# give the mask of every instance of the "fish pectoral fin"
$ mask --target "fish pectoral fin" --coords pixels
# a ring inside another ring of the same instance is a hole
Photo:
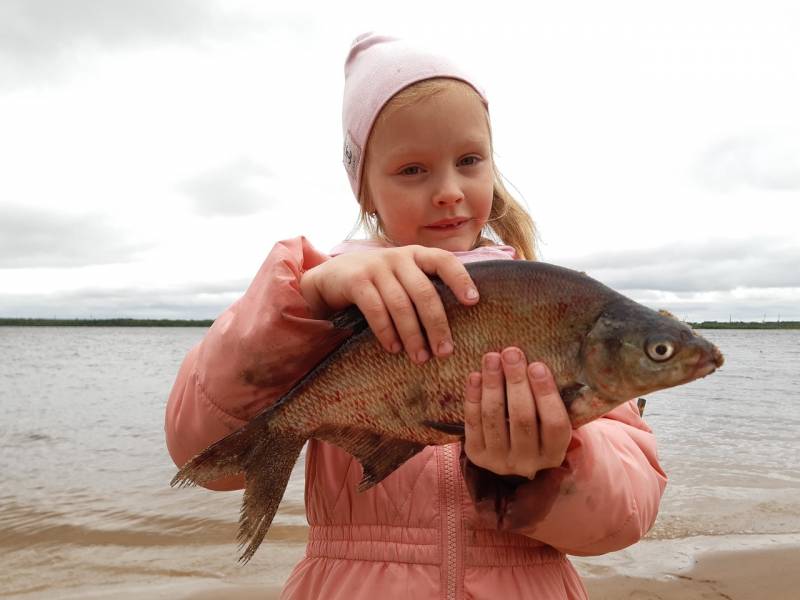
[[[444,433],[463,437],[465,434],[465,426],[463,422],[440,422],[427,420],[422,422],[423,425]]]
[[[336,445],[348,452],[358,460],[362,467],[363,475],[358,488],[360,492],[369,489],[384,479],[404,463],[425,448],[424,444],[401,439],[382,436],[374,431],[348,426],[318,430],[313,437]]]
[[[329,319],[336,330],[349,330],[353,336],[369,326],[363,314],[355,304],[334,314]]]
[[[578,383],[561,389],[560,393],[566,407],[573,428],[577,428],[602,416],[612,410],[622,402],[603,397],[589,386]]]
[[[589,387],[582,383],[579,382],[560,389],[559,391],[563,402],[564,402],[568,409],[572,402],[587,392],[591,391]]]

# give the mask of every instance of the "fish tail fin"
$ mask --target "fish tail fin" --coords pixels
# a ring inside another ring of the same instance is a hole
[[[271,429],[270,422],[274,410],[262,414],[245,426],[218,441],[193,458],[181,468],[172,480],[170,485],[182,487],[207,484],[222,478],[244,473],[245,487],[239,522],[238,540],[243,551],[239,559],[243,564],[249,561],[263,540],[271,524],[287,486],[291,473],[306,440]]]
[[[242,552],[239,561],[244,564],[250,560],[262,542],[274,518],[289,481],[291,473],[306,440],[277,433],[262,431],[257,443],[244,463],[245,487],[240,515],[238,536],[239,547]]]

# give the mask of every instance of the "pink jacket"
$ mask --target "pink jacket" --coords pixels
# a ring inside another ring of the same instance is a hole
[[[655,439],[631,401],[603,417],[575,431],[563,466],[540,472],[533,481],[498,477],[462,461],[460,444],[427,448],[375,487],[361,494],[355,490],[362,474],[356,460],[337,447],[313,439],[307,448],[305,505],[310,529],[306,555],[290,574],[281,599],[371,600],[411,597],[420,600],[547,598],[587,598],[585,589],[565,554],[595,555],[621,549],[639,540],[654,523],[667,478],[657,462]],[[181,465],[206,446],[242,425],[284,393],[336,344],[330,322],[312,319],[297,284],[302,273],[328,259],[301,237],[277,243],[243,297],[217,319],[202,342],[189,352],[180,370],[167,405],[165,430],[168,448],[176,465]],[[496,246],[462,254],[465,261],[512,257],[508,248]],[[241,487],[241,481],[231,480],[214,485],[216,490]],[[244,373],[270,373],[256,382]],[[364,249],[358,244],[344,245],[343,251]],[[506,489],[499,502],[492,490]]]

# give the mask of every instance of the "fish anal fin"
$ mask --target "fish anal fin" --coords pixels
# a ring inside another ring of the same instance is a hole
[[[440,422],[427,420],[422,422],[423,425],[444,433],[463,437],[465,434],[465,426],[463,422]]]
[[[364,491],[372,487],[384,479],[404,463],[425,448],[425,444],[402,439],[383,436],[372,430],[350,426],[342,427],[328,427],[318,430],[313,437],[336,445],[348,452],[358,460],[363,470],[363,476],[358,488],[359,491]]]

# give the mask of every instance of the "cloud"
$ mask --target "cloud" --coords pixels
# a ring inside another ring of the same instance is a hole
[[[789,240],[759,237],[743,240],[713,240],[695,243],[677,243],[648,249],[599,253],[561,263],[583,271],[613,288],[623,290],[654,290],[680,292],[694,292],[743,288],[789,288],[800,287],[800,245]]]
[[[71,47],[85,42],[110,46],[119,46],[141,41],[179,38],[204,34],[222,28],[231,23],[231,18],[216,8],[215,2],[208,0],[138,0],[134,3],[127,0],[72,0],[65,2],[54,0],[5,0],[0,5],[0,53],[23,58],[35,59],[54,55]]]
[[[624,294],[638,302],[654,309],[665,309],[682,319],[692,321],[716,320],[721,321],[734,320],[753,321],[800,320],[800,287],[793,288],[742,288],[738,290],[706,292],[665,292],[654,290],[621,290]]]
[[[120,286],[111,288],[92,286],[74,290],[43,294],[0,293],[0,317],[43,318],[145,318],[205,319],[215,318],[243,294],[249,282],[248,278],[220,282],[194,282],[167,287]],[[800,288],[783,289],[743,290],[719,292],[663,292],[651,290],[623,290],[626,295],[645,305],[655,309],[665,308],[677,316],[692,321],[715,320],[771,320],[800,320]]]
[[[82,52],[95,52],[99,49],[119,49],[143,45],[166,44],[181,45],[239,38],[245,33],[251,32],[262,35],[274,25],[269,20],[214,0],[68,0],[3,0],[0,4],[0,88],[43,77],[52,77],[68,62]],[[291,28],[303,27],[302,19],[289,15],[281,15],[281,26]]]
[[[141,287],[125,286],[106,288],[96,286],[47,294],[0,293],[0,317],[44,318],[150,318],[203,319],[214,318],[243,294],[249,282],[245,279],[222,282],[194,282],[168,287]]]
[[[149,247],[147,243],[126,241],[120,228],[106,222],[105,218],[95,215],[61,215],[20,206],[0,205],[0,268],[79,267],[89,265],[128,262],[135,259],[138,253]]]
[[[196,213],[202,216],[244,216],[258,212],[269,206],[271,201],[270,186],[272,179],[270,170],[249,159],[244,159],[200,174],[181,185],[181,190],[192,199]]]
[[[711,147],[701,159],[697,171],[698,178],[708,187],[721,191],[730,191],[745,187],[763,190],[800,190],[800,132],[782,132],[781,134],[740,136],[727,139]]]

